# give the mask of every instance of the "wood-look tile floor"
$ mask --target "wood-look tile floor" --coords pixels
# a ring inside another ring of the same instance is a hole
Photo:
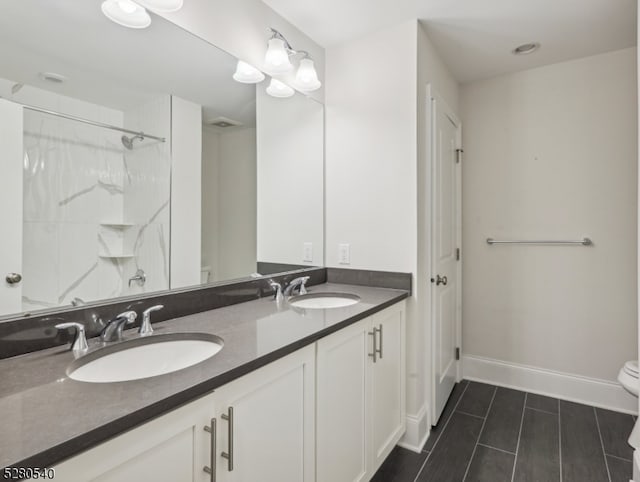
[[[519,391],[465,380],[456,385],[437,426],[433,428],[429,440],[420,454],[396,447],[373,478],[374,482],[628,482],[632,474],[632,449],[626,442],[635,422],[632,416],[598,408]]]

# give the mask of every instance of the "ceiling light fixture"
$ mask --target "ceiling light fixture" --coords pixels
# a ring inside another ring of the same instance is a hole
[[[536,51],[540,48],[540,44],[536,42],[532,42],[534,43],[529,43],[523,44],[519,46],[512,50],[513,55],[525,55],[530,54]]]
[[[142,6],[154,11],[159,12],[166,13],[171,12],[175,12],[179,10],[183,7],[183,0],[135,0]]]
[[[262,82],[265,78],[265,75],[261,71],[249,64],[239,59],[238,61],[235,73],[233,75],[233,79],[241,83],[250,84],[254,84]]]
[[[273,97],[282,98],[287,98],[293,96],[295,92],[293,88],[276,79],[272,78],[270,83],[266,90],[267,93]]]
[[[148,27],[151,23],[151,19],[148,13],[144,8],[130,0],[105,0],[102,4],[101,8],[104,15],[115,23],[129,28],[140,29]]]
[[[310,92],[319,89],[322,85],[318,78],[315,68],[313,60],[307,51],[299,50],[295,50],[281,33],[271,27],[271,37],[268,42],[268,47],[265,56],[265,69],[268,73],[274,75],[289,73],[293,68],[291,61],[291,57],[298,55],[302,56],[296,76],[295,87],[304,92]]]

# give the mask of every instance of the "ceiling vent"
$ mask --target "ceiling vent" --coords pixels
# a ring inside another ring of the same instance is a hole
[[[242,123],[225,117],[219,117],[208,122],[208,126],[209,125],[221,128],[237,127],[242,126]]]

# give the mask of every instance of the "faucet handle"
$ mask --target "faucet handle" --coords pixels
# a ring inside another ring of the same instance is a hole
[[[122,319],[122,318],[126,319],[125,324],[128,325],[134,323],[137,318],[137,313],[134,311],[130,310],[119,314],[116,317],[116,319]]]
[[[66,322],[64,323],[56,324],[55,327],[60,330],[64,330],[72,328],[75,329],[75,335],[73,343],[72,341],[71,349],[75,356],[79,356],[85,353],[88,349],[88,344],[86,338],[86,334],[84,325],[80,323],[74,322]]]
[[[153,328],[151,324],[151,313],[159,310],[164,308],[164,305],[156,305],[149,308],[143,311],[143,320],[139,330],[141,336],[149,335],[153,333]]]
[[[302,295],[307,294],[307,290],[305,284],[310,280],[310,276],[304,276],[303,278],[302,276],[300,283],[299,294]]]
[[[274,295],[274,299],[278,302],[280,302],[284,299],[282,291],[282,285],[272,280],[269,280],[269,286],[275,291]]]

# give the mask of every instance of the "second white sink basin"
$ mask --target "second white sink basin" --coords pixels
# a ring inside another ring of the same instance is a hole
[[[361,300],[359,296],[347,293],[326,293],[316,293],[301,295],[290,299],[289,304],[296,308],[311,309],[324,309],[337,308],[349,306],[356,304]]]
[[[69,368],[67,373],[70,378],[79,381],[95,383],[103,383],[118,382],[142,379],[177,371],[199,363],[217,354],[223,347],[223,340],[216,336],[203,333],[184,333],[159,335],[122,342],[93,352],[75,361]]]

